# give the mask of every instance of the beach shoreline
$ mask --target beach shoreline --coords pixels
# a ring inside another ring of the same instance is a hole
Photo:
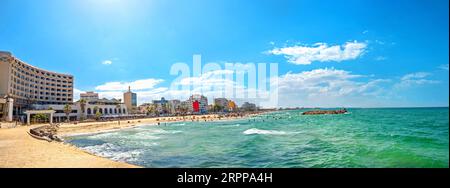
[[[65,124],[61,124],[58,130],[58,136],[62,137],[66,137],[79,135],[90,134],[94,134],[113,131],[116,131],[124,129],[133,128],[145,125],[155,125],[167,123],[186,122],[195,122],[228,121],[242,119],[262,114],[268,112],[258,112],[260,113],[245,114],[241,116],[234,116],[228,117],[220,116],[215,114],[209,115],[194,115],[182,116],[178,116],[156,117],[136,119],[126,120],[120,120],[100,122],[87,122],[74,124],[74,123]]]
[[[0,129],[0,168],[140,168],[138,166],[122,162],[114,161],[94,155],[69,144],[62,142],[50,142],[33,138],[27,133],[29,129],[38,127],[43,125],[34,125],[32,126],[23,126],[15,128],[5,129]]]
[[[140,168],[140,166],[117,161],[95,155],[70,144],[65,142],[50,142],[36,139],[27,134],[30,129],[46,125],[41,123],[40,125],[22,126],[14,128],[0,129],[0,168]],[[226,117],[217,115],[191,115],[183,117],[179,116],[161,117],[157,117],[127,120],[113,121],[97,122],[69,123],[60,125],[58,131],[57,135],[63,138],[73,136],[88,134],[96,134],[115,131],[149,125],[156,125],[164,123],[168,123],[192,121],[204,122],[213,121],[228,121],[242,119],[268,112],[259,112],[257,113],[248,113],[241,116]]]

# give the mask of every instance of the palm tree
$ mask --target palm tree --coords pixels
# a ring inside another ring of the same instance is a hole
[[[82,121],[84,118],[86,104],[87,101],[84,99],[80,99],[79,101],[81,112],[82,112],[81,117]]]
[[[154,107],[151,105],[150,105],[146,107],[147,115],[149,115],[153,113],[154,111]]]
[[[96,120],[98,120],[101,116],[102,115],[99,111],[99,108],[96,106],[93,108]]]
[[[121,105],[120,104],[116,104],[116,106],[117,112],[121,107]]]
[[[223,106],[216,104],[214,104],[212,109],[214,113],[215,112],[220,112],[225,108]]]
[[[64,110],[63,108],[65,115],[66,113],[66,121],[69,122],[69,116],[72,111],[72,109],[70,105],[68,104],[67,103],[64,107]]]
[[[180,106],[180,110],[183,115],[187,115],[185,114],[189,111],[188,107],[184,106]]]
[[[95,115],[96,120],[99,120],[102,115],[98,110]]]
[[[49,117],[45,114],[37,114],[33,116],[35,117],[34,118],[40,123],[43,121],[46,121],[48,118]]]
[[[93,108],[93,114],[96,114],[97,113],[99,108],[96,106]]]
[[[164,103],[166,104],[162,104],[162,110],[164,114],[168,114],[169,112],[169,110],[170,108],[168,103]]]

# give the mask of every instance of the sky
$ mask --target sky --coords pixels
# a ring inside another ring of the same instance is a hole
[[[105,98],[122,98],[122,93],[130,86],[138,95],[139,105],[163,97],[170,99],[187,99],[186,92],[172,90],[171,85],[175,82],[180,85],[191,85],[195,83],[218,85],[235,84],[223,79],[224,71],[212,71],[179,80],[170,71],[175,63],[182,62],[187,64],[193,74],[193,55],[201,55],[202,64],[213,62],[223,67],[228,63],[274,63],[278,65],[277,87],[278,93],[276,107],[397,107],[448,106],[449,102],[449,6],[447,0],[262,0],[258,1],[230,0],[14,0],[0,0],[0,51],[9,51],[16,57],[30,64],[48,70],[71,74],[75,77],[75,99],[83,91],[95,91]],[[252,88],[244,83],[240,91],[244,92]],[[203,94],[214,96],[214,89]],[[204,75],[218,75],[214,80]],[[264,93],[259,86],[255,89]],[[249,101],[266,100],[258,98]],[[240,103],[245,100],[235,99]]]

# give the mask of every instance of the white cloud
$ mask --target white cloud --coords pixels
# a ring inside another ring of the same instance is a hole
[[[217,70],[215,71],[211,71],[204,73],[200,76],[196,77],[191,77],[183,78],[179,83],[175,83],[175,84],[182,85],[194,85],[199,83],[203,86],[208,86],[206,87],[215,86],[223,86],[231,83],[231,80],[227,80],[223,77],[228,74],[234,74],[235,72],[231,70]]]
[[[324,62],[328,62],[332,61],[339,62],[346,60],[352,60],[357,58],[361,56],[365,52],[367,44],[363,42],[352,41],[354,42],[347,42],[342,45],[338,45],[330,46],[325,43],[317,43],[311,46],[300,46],[298,45],[290,47],[278,48],[269,51],[269,54],[278,55],[283,55],[287,58],[290,63],[301,65],[305,65],[310,64],[315,61]]]
[[[386,57],[382,56],[378,56],[374,59],[377,61],[383,61],[387,59]]]
[[[375,40],[375,43],[380,45],[384,45],[386,42],[378,40]]]
[[[84,93],[85,92],[76,88],[74,88],[73,93],[73,100],[74,102],[79,100],[80,98],[80,93]]]
[[[130,86],[132,90],[136,90],[151,89],[158,84],[164,81],[165,80],[160,79],[156,79],[150,78],[149,79],[135,80],[137,81],[127,82],[108,82],[99,86],[95,87],[96,90],[105,91],[123,91],[128,90],[129,85]]]
[[[366,30],[365,30],[361,33],[366,34],[370,31]]]
[[[405,89],[406,86],[440,83],[438,81],[427,79],[432,74],[425,72],[420,72],[407,74],[399,78],[394,82],[389,79],[384,79],[376,78],[375,75],[368,75],[356,74],[349,71],[330,68],[324,68],[294,73],[292,72],[277,77],[278,81],[278,106],[287,107],[295,107],[299,106],[310,107],[365,107],[392,106],[397,101],[392,98],[403,95],[394,89],[400,88]],[[225,75],[235,74],[235,71],[223,70],[206,72],[199,77],[190,77],[180,80],[177,84],[180,86],[189,86],[188,89],[175,90],[165,87],[155,87],[164,80],[151,78],[147,79],[125,82],[110,82],[100,85],[95,88],[101,98],[111,98],[122,99],[123,93],[130,85],[133,91],[137,93],[138,99],[138,104],[146,103],[159,98],[186,100],[191,94],[200,93],[208,97],[210,104],[214,98],[223,94],[223,88],[231,86],[238,93],[247,93],[250,91],[254,91],[262,96],[266,96],[273,92],[274,87],[267,87],[273,89],[270,91],[263,91],[258,88],[249,88],[232,80],[225,79]],[[240,103],[248,101],[259,103],[264,99],[239,98],[230,98]],[[78,89],[73,90],[77,98],[82,91]],[[195,88],[193,86],[200,83],[200,86]]]
[[[278,77],[278,94],[279,98],[278,103],[279,106],[308,106],[312,107],[317,106],[325,107],[348,106],[373,106],[375,102],[369,103],[370,100],[382,95],[384,91],[381,85],[390,81],[383,79],[374,79],[366,81],[357,81],[361,79],[366,80],[371,78],[371,76],[353,74],[348,71],[332,69],[318,69],[296,73],[288,73]],[[153,87],[135,91],[138,97],[138,103],[140,104],[164,97],[167,99],[175,99],[186,100],[191,94],[200,93],[208,97],[211,103],[213,98],[222,97],[223,88],[231,86],[237,95],[252,92],[258,93],[258,96],[267,96],[274,90],[273,85],[271,91],[261,90],[258,88],[249,88],[243,85],[239,84],[234,80],[228,80],[221,76],[235,73],[232,71],[222,70],[207,72],[198,77],[189,77],[181,80],[177,84],[181,86],[191,86],[186,90],[174,90],[164,87],[153,88]],[[101,98],[122,98],[124,92],[116,88],[128,87],[126,83],[116,82],[111,82],[97,87],[97,89],[105,89],[98,92]],[[262,102],[268,99],[236,98],[231,98],[240,104],[245,101],[257,102]],[[198,87],[194,88],[193,85],[201,83]],[[139,83],[139,80],[127,83]]]
[[[444,64],[442,65],[441,65],[437,68],[444,70],[449,71],[449,64]]]
[[[415,72],[417,73],[413,73],[407,74],[402,77],[401,78],[399,83],[397,83],[394,87],[398,89],[401,88],[405,88],[410,87],[416,85],[435,84],[440,83],[439,81],[427,79],[427,77],[431,76],[431,73],[425,72]]]
[[[367,76],[355,74],[344,70],[329,69],[318,69],[296,73],[289,73],[278,78],[280,102],[282,106],[299,105],[314,107],[312,106],[342,106],[353,105],[362,101],[343,102],[355,97],[375,96],[384,91],[380,85],[391,81],[386,79],[377,79],[365,81],[356,81],[359,79],[367,78]]]
[[[110,60],[106,60],[101,63],[104,65],[111,65],[113,62]]]

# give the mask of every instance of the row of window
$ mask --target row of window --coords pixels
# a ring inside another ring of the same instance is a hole
[[[15,72],[11,74],[15,76],[14,80],[19,79],[27,81],[37,83],[35,84],[41,83],[39,84],[44,84],[44,83],[48,85],[51,84],[54,86],[57,85],[62,85],[57,83],[62,83],[63,85],[61,86],[68,86],[63,84],[72,84],[72,81],[61,80],[57,80],[48,78],[40,77],[42,81],[38,81],[39,77],[40,76],[34,76],[37,78],[35,79],[19,74],[14,71],[11,72]],[[49,83],[52,82],[54,83]],[[44,82],[45,81],[47,82]]]
[[[50,93],[49,92],[45,92],[45,95],[60,96],[67,96],[71,97],[72,90],[68,90],[62,89],[63,90],[57,89],[56,90],[53,88],[45,88],[45,90],[50,91],[54,91]],[[43,89],[41,86],[41,90],[38,90],[36,87],[36,90],[30,89],[23,87],[16,86],[14,83],[12,87],[10,90],[10,92],[14,94],[15,92],[15,90],[20,90],[17,92],[21,91],[27,93],[33,93],[33,91],[36,95],[39,91],[39,94],[44,95]],[[54,93],[55,91],[59,93]],[[66,93],[67,92],[69,93]]]
[[[72,98],[63,98],[43,96],[34,95],[30,95],[22,93],[18,92],[20,93],[13,93],[13,95],[26,98],[29,99],[35,99],[43,100],[60,101],[72,101]]]
[[[65,111],[63,110],[55,110],[55,113],[65,113]],[[77,110],[73,110],[69,113],[78,113],[78,111]]]
[[[123,110],[120,107],[119,109],[113,108],[115,109],[109,108],[110,109],[104,108],[106,109],[99,108],[98,111],[99,113],[104,114],[122,114],[122,111],[125,115],[126,111],[125,107]],[[87,112],[88,115],[95,115],[97,113],[96,109],[94,109],[88,108],[86,112]]]
[[[71,101],[63,102],[47,101],[37,101],[39,102],[35,102],[35,104],[46,105],[63,105],[71,103]]]
[[[39,87],[42,90],[44,90],[44,87],[38,85],[30,84],[18,81],[17,82],[14,78],[14,80],[15,85],[14,83],[13,85],[12,82],[10,86],[16,88],[16,85],[16,84],[21,85],[25,87],[29,87],[38,89]],[[56,88],[58,89],[52,88],[50,88],[46,87],[45,90],[47,90],[56,91],[54,90],[61,92],[59,91],[66,92],[71,92],[71,89],[62,89]],[[69,88],[66,86],[62,87],[65,88]],[[20,87],[18,86],[17,86],[18,89]],[[47,85],[49,86],[48,83]],[[59,88],[59,85],[58,86]]]
[[[18,63],[14,66],[13,67],[17,68],[21,68],[26,69],[34,73],[43,75],[48,76],[59,78],[68,79],[72,79],[72,77],[70,76],[59,75],[57,74],[47,72],[40,70],[35,69],[26,65],[25,64],[20,62],[21,61],[16,60],[16,63]],[[26,72],[22,70],[22,73]],[[30,73],[26,73],[27,75]]]

